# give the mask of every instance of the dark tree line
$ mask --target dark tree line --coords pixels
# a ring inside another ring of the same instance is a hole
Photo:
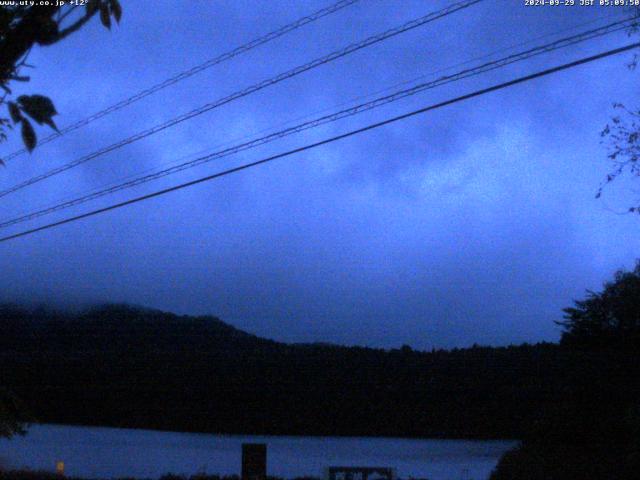
[[[28,311],[8,307],[0,310],[4,334],[0,339],[0,376],[37,420],[49,422],[233,433],[364,435],[479,438],[521,438],[540,414],[553,406],[583,398],[611,399],[614,392],[624,402],[638,393],[638,382],[628,382],[637,371],[637,359],[614,349],[588,350],[545,344],[493,348],[488,347],[420,352],[407,348],[391,350],[323,345],[289,345],[262,339],[239,331],[212,317],[181,317],[167,313],[124,306],[105,306],[76,315],[46,311]]]

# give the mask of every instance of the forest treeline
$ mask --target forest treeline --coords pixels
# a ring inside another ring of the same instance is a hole
[[[30,418],[44,422],[201,432],[320,435],[370,435],[463,438],[523,438],[543,413],[564,405],[625,405],[637,398],[640,382],[637,374],[640,356],[636,349],[584,348],[548,343],[502,347],[475,347],[449,350],[416,351],[407,346],[389,350],[321,344],[285,344],[250,335],[209,316],[192,317],[124,305],[105,305],[77,313],[3,305],[0,309],[0,377],[4,386],[16,394]]]

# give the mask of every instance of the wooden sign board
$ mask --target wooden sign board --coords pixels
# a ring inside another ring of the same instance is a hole
[[[334,466],[332,467],[328,467],[325,472],[325,480],[396,480],[395,470],[394,468],[386,467],[338,467]]]

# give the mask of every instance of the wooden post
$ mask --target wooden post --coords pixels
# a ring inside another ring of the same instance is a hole
[[[241,476],[242,480],[266,480],[267,448],[266,444],[242,444],[242,471]]]

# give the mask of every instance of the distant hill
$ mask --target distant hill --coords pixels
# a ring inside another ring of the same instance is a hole
[[[231,433],[329,435],[369,435],[486,438],[513,438],[521,436],[524,426],[542,408],[582,394],[587,389],[608,390],[620,366],[611,351],[597,358],[550,343],[496,348],[488,347],[420,352],[408,348],[388,350],[320,344],[285,344],[253,336],[210,316],[191,317],[126,305],[103,305],[75,314],[43,309],[28,309],[2,304],[0,314],[0,382],[17,393],[38,420],[46,422]]]
[[[29,340],[37,340],[40,344],[39,349],[59,351],[72,350],[128,351],[137,347],[160,351],[201,350],[251,348],[261,345],[272,345],[276,343],[239,330],[212,316],[188,317],[151,309],[121,304],[112,304],[94,307],[78,314],[73,314],[42,309],[31,310],[11,305],[0,306],[0,321],[4,328],[16,335],[24,336],[22,342],[5,335],[0,340],[0,349],[33,349]]]

